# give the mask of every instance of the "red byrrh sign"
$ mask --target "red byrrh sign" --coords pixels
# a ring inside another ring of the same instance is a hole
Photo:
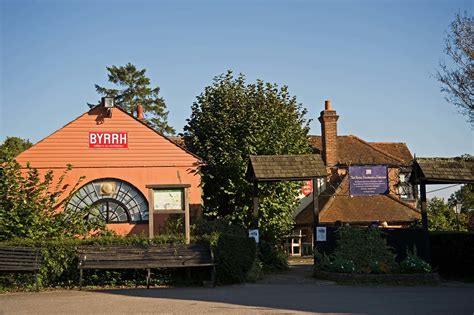
[[[301,193],[307,197],[308,196],[311,194],[313,186],[312,184],[312,180],[306,180],[301,188]]]
[[[128,132],[89,132],[89,148],[128,148]]]

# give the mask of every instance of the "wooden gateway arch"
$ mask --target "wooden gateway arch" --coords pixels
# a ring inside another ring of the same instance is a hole
[[[249,164],[247,170],[247,180],[253,183],[253,229],[258,227],[259,183],[272,182],[295,181],[300,181],[311,180],[312,184],[313,214],[313,230],[319,223],[318,190],[317,178],[326,178],[327,174],[326,167],[320,155],[316,154],[306,154],[302,155],[256,155],[250,156]],[[315,239],[313,243],[316,244]]]
[[[425,256],[429,261],[430,257],[430,249],[428,229],[427,204],[426,189],[426,185],[443,184],[474,184],[474,158],[470,157],[443,158],[439,157],[435,157],[433,158],[415,158],[411,179],[412,183],[420,185],[420,197],[422,220],[422,228],[424,232],[425,243],[424,241]]]

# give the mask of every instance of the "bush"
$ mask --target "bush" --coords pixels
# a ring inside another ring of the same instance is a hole
[[[232,235],[223,233],[219,235],[215,247],[215,252],[217,276],[218,281],[223,284],[240,283],[245,282],[247,279],[249,271],[254,267],[256,256],[256,244],[253,238]]]
[[[387,245],[385,237],[383,238],[379,229],[363,228],[342,227],[337,231],[338,235],[337,246],[332,256],[334,262],[338,261],[347,262],[352,261],[354,268],[353,272],[360,273],[387,273],[395,269],[396,264],[395,259],[395,255]]]
[[[58,179],[54,179],[54,173],[51,169],[42,176],[38,170],[27,165],[25,169],[13,159],[2,164],[2,173],[0,177],[0,241],[11,240],[17,238],[24,238],[40,240],[44,239],[79,236],[87,236],[92,231],[106,230],[105,223],[93,220],[84,220],[85,212],[69,212],[59,211],[57,210],[67,203],[72,194],[65,196],[69,186],[63,183],[71,168],[70,164]],[[81,177],[70,191],[74,191],[85,177]]]
[[[474,280],[474,232],[430,232],[431,253],[432,265],[441,275],[451,277],[460,277],[466,279]]]
[[[262,264],[262,269],[264,273],[284,271],[289,269],[288,264],[287,257],[285,253],[279,248],[271,243],[261,240],[258,247],[258,257]]]
[[[416,255],[416,251],[412,252],[414,253],[407,252],[407,256],[400,264],[400,271],[403,273],[427,273],[431,272],[431,266],[426,262]]]

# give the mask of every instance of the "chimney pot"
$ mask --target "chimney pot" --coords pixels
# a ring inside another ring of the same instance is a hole
[[[333,109],[331,107],[331,101],[329,100],[325,100],[325,110],[329,110]]]
[[[145,119],[144,118],[144,115],[143,106],[140,104],[138,104],[137,107],[137,118],[141,120]]]

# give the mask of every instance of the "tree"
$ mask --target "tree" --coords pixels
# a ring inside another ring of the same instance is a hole
[[[27,165],[26,169],[22,169],[21,165],[15,160],[10,160],[3,163],[2,176],[0,176],[0,220],[0,242],[17,238],[27,238],[32,240],[80,236],[86,236],[92,231],[98,232],[105,229],[105,223],[95,220],[84,220],[85,212],[69,213],[58,210],[61,206],[67,203],[71,195],[63,199],[65,191],[70,187],[62,184],[71,168],[69,167],[59,178],[54,186],[55,181],[53,171],[49,171],[42,177],[38,170]],[[81,177],[71,191],[75,191],[83,179]]]
[[[471,125],[474,126],[474,19],[466,13],[463,15],[457,14],[450,27],[450,32],[445,39],[445,52],[451,59],[453,64],[453,68],[448,67],[445,62],[440,62],[440,68],[436,76],[438,80],[442,84],[441,91],[446,93],[446,100],[459,108],[461,113],[466,116]]]
[[[230,70],[225,74],[215,77],[212,85],[207,87],[193,104],[191,116],[184,128],[184,139],[187,148],[202,158],[207,163],[201,168],[202,176],[205,214],[211,217],[225,217],[233,222],[249,225],[252,219],[251,214],[252,185],[245,178],[249,155],[294,154],[309,153],[309,146],[307,142],[308,122],[304,117],[306,111],[297,103],[296,98],[289,95],[286,85],[280,88],[275,84],[265,83],[260,80],[252,84],[247,84],[244,75],[234,76]],[[259,226],[262,237],[273,242],[289,231],[293,225],[293,212],[298,204],[296,197],[301,183],[276,183],[261,185],[259,212]]]
[[[100,95],[114,97],[117,105],[131,114],[135,114],[138,104],[143,105],[145,122],[150,126],[159,132],[165,134],[173,135],[175,131],[167,122],[168,113],[166,110],[166,105],[164,99],[159,96],[160,88],[156,87],[154,88],[150,87],[151,82],[149,78],[145,76],[146,69],[138,70],[133,64],[129,63],[124,66],[118,66],[113,65],[107,68],[109,81],[122,88],[120,89],[109,89],[95,84],[96,90]]]
[[[444,199],[434,197],[428,201],[427,208],[429,231],[458,231],[458,221],[459,223],[459,231],[468,231],[468,219],[466,215],[462,213],[458,215],[455,213],[454,209],[444,202]]]
[[[3,162],[14,158],[19,154],[29,148],[33,145],[28,139],[26,140],[23,139],[18,137],[7,137],[5,141],[0,146],[0,162]]]

